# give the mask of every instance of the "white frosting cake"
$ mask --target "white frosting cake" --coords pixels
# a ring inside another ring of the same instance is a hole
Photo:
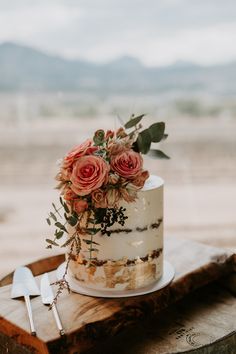
[[[148,178],[143,189],[138,194],[138,199],[132,203],[127,203],[123,202],[122,206],[126,208],[125,215],[129,217],[127,218],[124,227],[116,223],[110,228],[111,232],[111,236],[103,235],[99,232],[93,236],[93,240],[97,243],[96,247],[98,251],[92,251],[93,265],[89,265],[88,245],[82,240],[82,249],[78,257],[75,254],[69,264],[69,273],[79,282],[81,286],[93,289],[118,291],[123,290],[135,289],[147,286],[154,282],[162,276],[163,266],[163,190],[164,184],[163,180],[159,177],[153,175]],[[90,236],[82,235],[81,240],[85,239],[90,240]],[[70,233],[74,232],[72,227]]]

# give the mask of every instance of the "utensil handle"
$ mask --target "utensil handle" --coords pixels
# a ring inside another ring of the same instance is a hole
[[[60,334],[61,336],[65,334],[65,332],[62,326],[60,318],[58,313],[57,308],[55,304],[53,304],[52,307],[53,314],[58,328],[60,332]]]
[[[36,331],[34,325],[32,313],[31,302],[30,304],[30,299],[29,295],[25,295],[24,297],[25,301],[28,314],[30,324],[31,334],[31,335],[36,336]]]

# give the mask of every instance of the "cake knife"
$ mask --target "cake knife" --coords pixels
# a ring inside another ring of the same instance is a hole
[[[14,272],[12,288],[11,293],[11,298],[14,299],[20,297],[24,297],[28,314],[30,324],[31,334],[31,335],[36,336],[36,331],[34,325],[31,305],[30,300],[30,296],[35,296],[40,295],[40,292],[34,277],[30,269],[26,267],[18,267]]]
[[[42,302],[45,305],[50,305],[52,309],[56,324],[59,330],[61,336],[63,336],[65,333],[61,323],[60,319],[55,302],[53,304],[54,296],[51,285],[50,284],[48,273],[44,273],[41,279],[40,290]]]

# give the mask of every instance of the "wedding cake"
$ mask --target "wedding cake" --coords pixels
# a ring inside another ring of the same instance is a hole
[[[97,251],[93,251],[93,265],[88,266],[87,244],[83,241],[79,255],[73,254],[69,265],[70,274],[83,286],[95,289],[104,290],[128,290],[140,288],[149,285],[157,280],[162,276],[163,266],[163,180],[156,176],[150,176],[145,183],[144,187],[138,194],[137,200],[131,204],[123,203],[123,205],[126,210],[127,219],[124,226],[117,225],[113,225],[110,230],[111,234],[109,237],[102,235],[100,231],[93,238],[97,245]],[[89,242],[89,234],[83,238]],[[74,230],[70,230],[70,234],[73,234]]]
[[[69,287],[67,279],[68,275],[81,286],[87,289],[117,292],[133,290],[147,287],[162,277],[163,269],[163,180],[144,169],[143,160],[143,155],[148,154],[155,157],[168,158],[161,150],[151,149],[151,143],[157,143],[166,138],[164,122],[156,122],[144,130],[140,122],[145,115],[136,116],[132,115],[130,120],[122,127],[115,131],[101,129],[96,131],[92,139],[88,139],[83,143],[74,147],[61,161],[59,173],[55,176],[59,183],[57,187],[61,192],[59,208],[53,203],[53,210],[47,219],[48,224],[54,223],[55,230],[53,239],[46,239],[49,248],[56,246],[66,247],[66,264],[64,274],[59,282],[60,286],[58,293],[60,293],[63,286]]]

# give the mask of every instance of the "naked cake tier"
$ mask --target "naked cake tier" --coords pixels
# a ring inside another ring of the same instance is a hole
[[[122,206],[126,209],[125,213],[128,217],[123,227],[115,223],[110,230],[110,236],[103,235],[99,231],[93,238],[94,243],[98,249],[92,252],[92,264],[88,257],[88,246],[85,240],[90,240],[90,235],[85,235],[81,236],[81,244],[82,248],[79,254],[73,252],[69,265],[69,274],[80,283],[80,285],[87,288],[99,290],[114,291],[132,290],[148,286],[156,281],[162,276],[163,268],[163,192],[164,184],[163,180],[159,177],[151,175],[146,182],[142,190],[138,192],[138,197],[136,201],[131,203],[122,202]],[[70,234],[73,234],[75,228],[71,227]]]

